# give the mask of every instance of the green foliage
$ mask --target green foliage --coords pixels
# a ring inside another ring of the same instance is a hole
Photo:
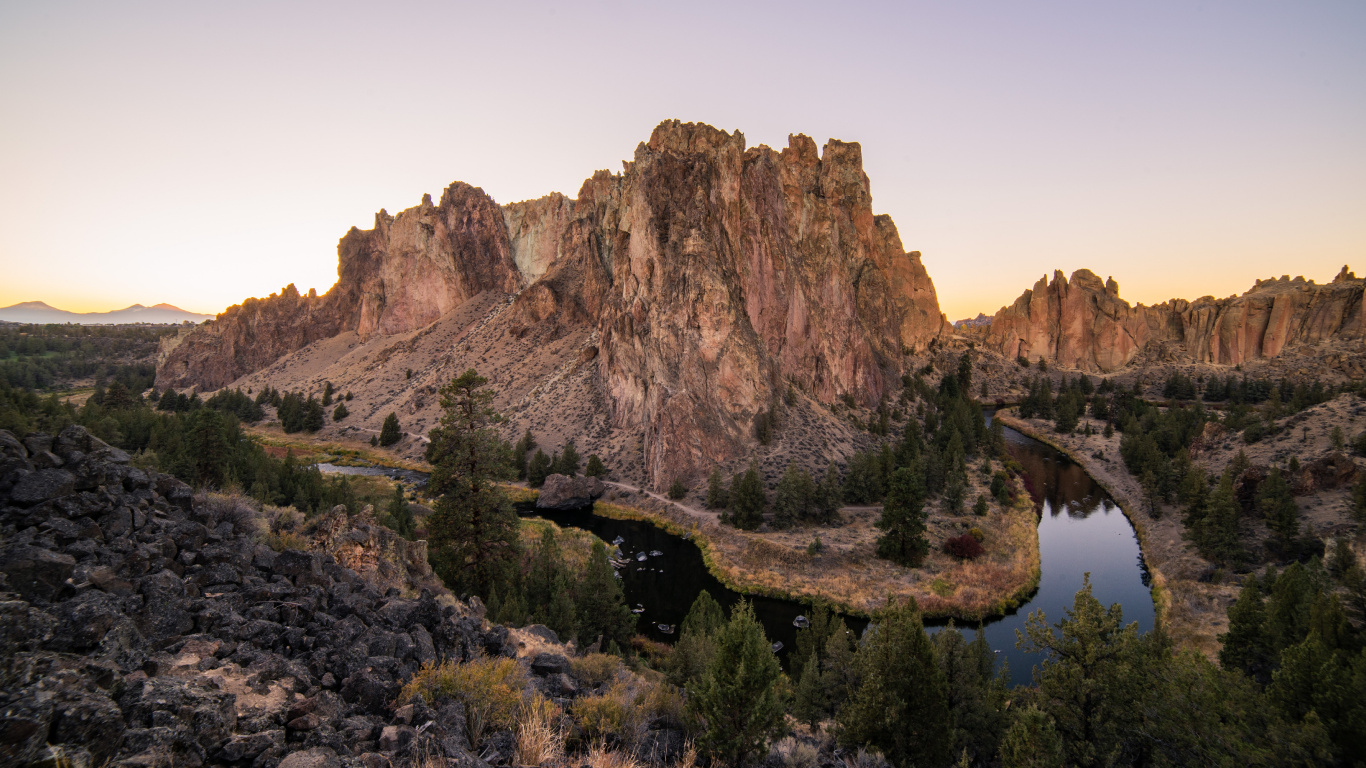
[[[746,471],[733,477],[729,494],[730,501],[728,519],[736,527],[749,530],[757,529],[761,523],[766,501],[764,489],[756,466],[752,463]]]
[[[483,386],[488,382],[471,368],[441,389],[441,425],[431,431],[426,457],[433,467],[427,490],[438,499],[427,526],[430,555],[435,571],[457,592],[487,595],[494,586],[509,582],[519,555],[518,520],[503,490],[495,483],[509,474],[495,426],[502,418],[490,407],[495,393]]]
[[[574,441],[570,439],[553,462],[551,473],[564,475],[570,477],[577,475],[580,470],[580,458]]]
[[[723,509],[728,506],[729,492],[725,486],[722,474],[718,467],[712,471],[708,479],[708,488],[705,501],[705,506],[710,509]]]
[[[891,489],[888,494],[877,527],[883,531],[877,542],[878,556],[906,566],[918,567],[928,551],[928,544],[925,538],[926,514],[924,510],[925,492],[922,474],[914,468],[902,467],[892,475]]]
[[[380,522],[406,538],[412,539],[416,528],[415,520],[404,493],[402,485],[396,483],[390,500]]]
[[[817,519],[820,515],[816,506],[817,498],[817,487],[815,482],[807,472],[791,462],[777,484],[773,503],[774,525],[779,528],[789,528],[799,523]]]
[[[584,473],[587,477],[604,477],[607,473],[607,469],[597,454],[591,454],[588,458]]]
[[[865,744],[875,747],[898,768],[917,765],[946,765],[951,758],[952,739],[948,694],[943,673],[936,661],[933,647],[924,630],[920,613],[913,599],[902,604],[889,599],[889,605],[875,617],[876,624],[857,651],[855,661],[860,681],[837,717],[840,741],[849,746]]]
[[[1259,485],[1256,500],[1256,506],[1273,535],[1276,545],[1283,551],[1290,551],[1299,535],[1299,521],[1300,513],[1289,485],[1278,468],[1273,468],[1268,477]]]
[[[636,618],[625,604],[620,582],[616,579],[602,542],[595,540],[591,549],[586,571],[578,592],[577,606],[579,638],[586,643],[594,642],[600,636],[604,645],[614,642],[625,647],[634,631]]]
[[[936,662],[943,676],[953,740],[952,754],[961,754],[965,752],[978,763],[985,763],[995,754],[1007,722],[1005,709],[1008,697],[1008,671],[996,676],[993,652],[980,628],[972,642],[967,642],[959,631],[951,624],[933,636],[932,641]]]
[[[128,392],[139,395],[153,385],[155,374],[154,359],[160,339],[179,332],[179,327],[132,325],[109,326],[64,324],[0,324],[0,385],[24,390],[52,390],[71,386],[79,380],[92,379],[105,387],[117,381]]]
[[[399,442],[402,438],[401,428],[396,413],[392,412],[384,419],[379,436],[379,444],[384,448]]]
[[[985,516],[989,510],[989,506],[986,497],[980,494],[979,493],[973,506],[973,513],[977,516]]]
[[[679,687],[696,686],[702,679],[715,653],[715,634],[725,623],[725,616],[721,607],[706,590],[702,590],[694,601],[679,629],[679,638],[670,657],[667,671],[670,682]]]
[[[548,476],[552,474],[553,462],[542,450],[537,449],[530,461],[527,470],[527,477],[528,485],[533,488],[540,488]]]
[[[828,708],[825,698],[825,690],[821,683],[820,663],[814,650],[807,658],[802,670],[798,675],[798,681],[794,694],[792,713],[797,720],[808,725],[814,731],[825,716]]]
[[[324,407],[330,406],[333,400],[334,390],[332,383],[329,381],[325,383],[324,391],[322,397],[321,405]]]
[[[1031,705],[1015,717],[1014,722],[1004,736],[1000,750],[1003,768],[1064,768],[1064,757],[1061,738],[1051,717],[1035,705]]]
[[[701,680],[688,689],[690,709],[703,727],[702,745],[723,765],[741,766],[752,756],[765,754],[770,740],[782,732],[784,724],[784,701],[780,684],[781,670],[750,604],[743,600],[733,608],[730,621],[716,633],[715,652]]]
[[[675,478],[668,489],[666,496],[672,500],[682,500],[687,494],[687,488],[680,478]]]

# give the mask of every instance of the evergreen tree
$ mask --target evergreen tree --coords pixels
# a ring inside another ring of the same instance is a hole
[[[824,689],[821,682],[820,662],[814,649],[798,674],[798,681],[794,694],[792,713],[798,721],[807,724],[814,732],[826,714],[827,706],[824,697]]]
[[[227,478],[231,448],[231,444],[226,434],[228,426],[219,412],[211,409],[200,409],[187,418],[187,453],[191,466],[190,474],[194,484],[200,486],[221,487]]]
[[[571,477],[577,475],[580,470],[580,457],[577,451],[574,439],[567,442],[558,458],[558,463],[554,472]]]
[[[1273,665],[1271,642],[1266,634],[1263,596],[1257,579],[1254,575],[1246,580],[1237,600],[1228,612],[1229,625],[1228,632],[1219,636],[1221,647],[1218,660],[1225,670],[1240,670],[1264,686],[1269,681]]]
[[[725,616],[720,606],[706,590],[701,590],[679,628],[679,639],[670,655],[667,669],[670,682],[679,687],[693,686],[700,681],[711,661],[715,651],[715,634],[725,623]]]
[[[543,528],[535,550],[533,551],[525,581],[528,603],[533,615],[543,618],[548,612],[557,588],[557,581],[564,573],[563,556],[551,526],[547,524]]]
[[[386,508],[386,517],[382,522],[405,538],[412,538],[415,531],[415,521],[404,493],[402,485],[396,483],[389,502]]]
[[[925,538],[924,486],[918,468],[902,467],[893,474],[890,490],[877,526],[883,532],[877,543],[878,556],[906,566],[918,567],[928,551],[928,543]]]
[[[332,384],[329,380],[325,385],[321,403],[324,408],[332,404],[334,393],[334,389]]]
[[[668,498],[675,501],[683,499],[687,494],[687,488],[680,478],[675,478],[671,484],[667,492]]]
[[[743,600],[732,611],[730,621],[716,633],[715,652],[702,679],[689,689],[688,706],[705,728],[701,743],[715,759],[726,765],[739,766],[752,756],[765,754],[769,740],[781,733],[784,723],[784,703],[780,683],[781,669],[750,604]]]
[[[607,469],[597,454],[591,454],[588,458],[584,472],[587,477],[604,477],[607,473]]]
[[[983,495],[979,494],[974,502],[973,511],[976,516],[985,516],[989,510],[989,506],[986,497]]]
[[[775,527],[788,528],[813,516],[810,511],[812,498],[815,493],[815,486],[809,474],[793,463],[789,463],[775,490],[773,506]]]
[[[538,488],[542,486],[545,480],[552,472],[552,460],[538,448],[530,461],[527,470],[527,477],[528,485],[533,488]]]
[[[1245,554],[1238,536],[1240,509],[1233,487],[1233,473],[1225,471],[1216,490],[1210,495],[1197,541],[1202,554],[1215,562],[1227,565],[1234,565],[1244,560]]]
[[[836,618],[833,622],[822,654],[821,667],[821,682],[823,693],[823,700],[829,708],[828,714],[837,715],[845,702],[849,699],[857,685],[858,677],[856,662],[857,641],[853,633],[848,630],[842,618]]]
[[[427,528],[434,569],[457,592],[487,595],[495,585],[509,582],[519,556],[518,519],[503,490],[495,483],[508,473],[501,442],[494,426],[502,420],[491,406],[495,394],[483,386],[488,382],[471,368],[441,389],[441,425],[431,431],[425,458],[434,466],[427,489],[438,498]]]
[[[332,417],[334,422],[342,421],[349,416],[349,412],[344,403],[339,403],[334,410]]]
[[[996,752],[1002,732],[1006,725],[1004,711],[1008,693],[1006,678],[995,674],[993,652],[980,628],[971,644],[965,640],[962,634],[951,624],[932,637],[936,661],[944,677],[953,737],[952,754],[960,754],[964,752],[984,763]]]
[[[316,432],[322,428],[324,424],[324,417],[323,406],[317,399],[310,395],[304,405],[303,422],[303,430],[309,432]]]
[[[1279,548],[1284,552],[1289,551],[1299,534],[1299,510],[1290,488],[1279,468],[1273,468],[1268,476],[1261,484],[1257,491],[1256,505],[1272,534]]]
[[[1062,738],[1066,765],[1074,766],[1103,766],[1123,741],[1136,731],[1136,719],[1140,716],[1139,695],[1152,684],[1142,672],[1143,657],[1135,623],[1124,626],[1121,607],[1116,603],[1107,610],[1093,596],[1088,573],[1072,607],[1054,629],[1040,610],[1029,616],[1024,634],[1017,633],[1017,646],[1029,652],[1045,654],[1043,663],[1034,670],[1042,709],[1051,716]]]
[[[1018,714],[1003,739],[1000,750],[1000,755],[1004,768],[1064,768],[1064,757],[1061,739],[1051,717],[1036,706],[1030,705]]]
[[[522,480],[527,479],[528,473],[528,453],[537,445],[531,431],[528,427],[513,448],[513,464],[517,474],[517,479]]]
[[[736,527],[749,530],[757,529],[762,522],[762,517],[766,501],[762,481],[759,476],[757,468],[752,462],[746,472],[733,478],[729,495],[730,507],[730,520]]]
[[[384,420],[379,436],[379,444],[383,447],[387,447],[400,441],[402,437],[401,428],[396,413],[392,412]]]
[[[860,683],[839,714],[840,740],[850,746],[865,744],[875,747],[897,768],[923,765],[940,766],[950,762],[952,745],[947,694],[945,683],[914,598],[903,603],[889,599],[889,605],[876,616],[876,625],[855,654]]]
[[[584,643],[590,643],[600,636],[604,643],[616,643],[620,646],[626,646],[635,630],[635,618],[624,601],[621,583],[615,576],[607,556],[605,547],[601,541],[595,541],[592,546],[587,566],[577,601],[579,638]]]
[[[837,522],[843,494],[838,471],[832,461],[828,466],[819,484],[815,487],[812,507],[815,521],[822,524],[832,524]]]
[[[724,509],[728,504],[729,493],[724,483],[720,468],[715,468],[708,478],[708,488],[705,502],[705,506],[710,509]]]

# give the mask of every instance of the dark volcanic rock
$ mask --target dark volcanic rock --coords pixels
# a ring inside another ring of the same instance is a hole
[[[559,474],[552,474],[547,477],[539,493],[536,503],[536,508],[547,509],[571,509],[584,506],[591,503],[602,496],[605,491],[605,486],[598,478],[583,476],[570,477]]]

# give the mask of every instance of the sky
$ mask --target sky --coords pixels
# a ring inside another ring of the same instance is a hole
[[[1366,2],[1271,2],[646,3],[610,0],[578,3],[0,2],[0,306],[36,299],[77,312],[165,302],[205,313],[294,284],[324,291],[336,281],[336,242],[352,225],[369,229],[380,207],[394,214],[459,179],[482,187],[501,203],[576,191],[596,168],[618,170],[659,121],[676,118],[743,132],[749,145],[786,146],[789,133],[861,142],[875,212],[891,214],[908,249],[920,250],[950,320],[996,311],[1044,275],[1084,268],[1115,278],[1131,303],[1242,293],[1259,277],[1302,275],[1325,283],[1347,262],[1366,273]]]

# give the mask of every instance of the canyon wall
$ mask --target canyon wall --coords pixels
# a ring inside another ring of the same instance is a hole
[[[1277,356],[1287,348],[1324,342],[1360,342],[1366,335],[1362,314],[1363,288],[1366,284],[1345,267],[1331,283],[1322,286],[1301,277],[1261,280],[1243,295],[1219,299],[1208,296],[1192,301],[1175,299],[1156,306],[1132,305],[1120,298],[1118,286],[1112,278],[1104,282],[1085,268],[1074,272],[1070,280],[1056,271],[1051,282],[1042,278],[1008,307],[998,310],[985,334],[985,346],[1008,357],[1043,358],[1058,366],[1108,373],[1124,367],[1156,342],[1177,351],[1178,356],[1196,362],[1230,365]]]
[[[650,479],[692,476],[742,452],[750,444],[755,417],[769,410],[789,385],[827,402],[845,394],[874,405],[902,372],[903,355],[951,332],[918,252],[906,252],[890,217],[874,215],[859,144],[832,140],[821,150],[805,135],[790,135],[787,148],[746,147],[743,135],[671,120],[658,126],[620,173],[597,172],[583,184],[576,199],[555,195],[500,207],[478,188],[453,183],[435,206],[429,199],[393,218],[381,210],[371,230],[352,229],[339,243],[339,281],[325,296],[302,299],[294,293],[248,302],[166,346],[156,385],[216,389],[320,338],[352,330],[363,338],[420,330],[482,292],[518,296],[511,310],[494,318],[519,338],[534,328],[582,329],[597,338],[597,379],[617,428],[639,433]]]

